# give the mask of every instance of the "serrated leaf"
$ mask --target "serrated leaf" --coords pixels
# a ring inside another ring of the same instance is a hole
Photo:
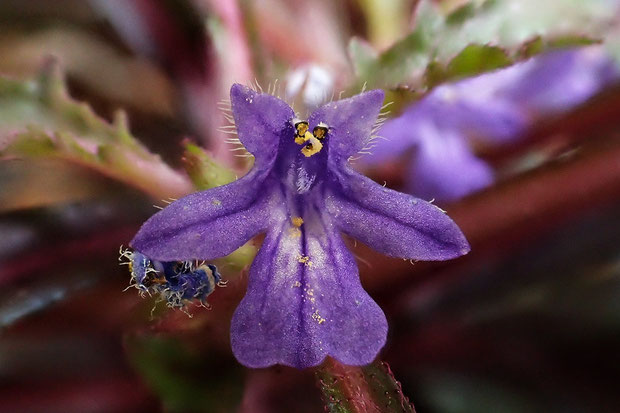
[[[445,30],[439,34],[441,47],[437,47],[440,55],[449,56],[457,52],[469,43],[475,43],[486,44],[490,42],[498,46],[513,50],[525,42],[539,36],[544,39],[562,37],[574,36],[586,38],[601,38],[605,33],[604,23],[611,21],[614,12],[618,6],[611,2],[596,2],[580,0],[573,0],[542,2],[535,0],[487,0],[478,6],[473,14],[460,25],[450,30]]]
[[[434,8],[423,5],[419,6],[417,22],[415,29],[388,49],[381,53],[371,52],[370,45],[366,45],[366,49],[364,53],[364,70],[359,72],[362,78],[358,78],[358,85],[355,86],[356,90],[360,85],[366,83],[369,87],[384,86],[394,86],[411,76],[411,74],[424,68],[431,57],[429,53],[432,47],[433,40],[432,36],[443,24],[443,19]],[[348,48],[355,50],[357,40],[353,39]],[[362,67],[358,62],[354,62],[354,67]]]
[[[191,192],[192,187],[186,177],[170,168],[158,156],[151,153],[130,133],[124,113],[120,112],[116,115],[114,123],[110,123],[96,115],[89,105],[71,99],[58,66],[53,63],[47,63],[37,80],[24,82],[0,77],[0,158],[34,158],[41,157],[56,158],[79,164],[96,170],[103,174],[133,186],[158,198],[176,197]]]
[[[505,50],[494,46],[472,44],[463,49],[457,56],[450,61],[447,68],[447,73],[449,77],[454,78],[469,76],[479,73],[496,69],[510,65],[511,61]]]
[[[173,103],[174,99],[173,85],[160,68],[146,59],[131,53],[123,53],[115,41],[84,26],[58,21],[53,24],[36,24],[32,19],[27,25],[19,24],[5,25],[0,40],[0,52],[1,70],[10,73],[19,73],[20,79],[36,75],[36,69],[45,56],[53,56],[62,62],[68,76],[91,93],[119,106],[130,107],[144,113],[150,113],[169,118],[174,115]],[[2,19],[10,19],[10,13],[2,15]],[[105,76],[101,76],[101,69],[105,67]]]
[[[546,48],[545,43],[541,37],[538,36],[534,38],[523,43],[520,48],[518,53],[520,57],[527,58],[532,57],[542,52]]]
[[[507,52],[499,47],[483,45],[472,44],[468,46],[450,61],[445,68],[437,61],[430,62],[425,75],[426,85],[432,87],[448,80],[452,80],[474,75],[485,72],[508,66],[513,63],[513,59],[508,56]]]
[[[515,62],[553,48],[585,45],[600,41],[610,26],[604,23],[611,21],[618,6],[611,2],[589,2],[581,0],[573,0],[561,2],[541,2],[534,0],[494,0],[480,1],[472,0],[447,15],[442,14],[438,6],[428,0],[422,0],[416,14],[416,24],[412,32],[370,61],[365,62],[366,70],[358,72],[364,78],[359,78],[356,87],[363,83],[373,87],[394,87],[407,82],[417,88],[425,88],[429,86],[424,80],[431,80],[431,84],[451,79],[453,73],[457,76],[477,74]],[[489,64],[481,64],[485,53],[490,53],[486,57],[492,60]],[[468,55],[475,50],[482,55],[478,59]],[[354,62],[354,66],[358,67],[360,63]]]

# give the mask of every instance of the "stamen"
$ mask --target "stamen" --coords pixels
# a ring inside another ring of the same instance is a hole
[[[313,130],[313,134],[317,139],[322,140],[324,139],[328,131],[328,129],[327,125],[321,122]]]
[[[301,149],[302,154],[307,157],[310,157],[321,151],[323,145],[320,141],[320,140],[315,137],[308,132],[305,134],[310,136],[309,138],[305,138],[309,143]]]
[[[319,152],[320,152],[323,147],[322,140],[324,140],[328,130],[328,126],[322,122],[314,128],[313,133],[308,132],[308,122],[300,119],[294,118],[292,122],[296,130],[295,141],[298,145],[305,145],[301,150],[302,154],[307,157],[310,157]]]

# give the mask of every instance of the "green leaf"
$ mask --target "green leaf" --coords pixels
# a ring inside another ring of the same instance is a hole
[[[477,7],[472,1],[471,3],[467,3],[458,8],[454,11],[447,15],[446,20],[446,25],[459,25],[463,23],[470,18],[474,17],[477,12]]]
[[[363,53],[358,51],[362,50],[361,41],[354,38],[349,44],[349,48],[352,59],[356,58],[355,50],[364,58],[352,61],[358,77],[358,84],[353,87],[357,90],[364,83],[371,87],[384,86],[394,86],[409,78],[412,74],[424,68],[432,56],[428,52],[432,49],[433,35],[443,24],[443,20],[434,8],[424,7],[424,4],[419,6],[417,23],[414,30],[387,50],[381,53],[374,52],[369,45],[365,44]]]
[[[57,65],[48,61],[37,80],[24,82],[0,77],[0,157],[5,159],[16,158],[55,158],[79,164],[135,187],[157,198],[177,197],[191,192],[193,186],[185,176],[173,170],[156,155],[149,152],[130,132],[125,114],[118,111],[112,124],[95,114],[89,105],[70,99],[63,77]]]
[[[425,77],[427,86],[432,87],[447,80],[457,79],[482,73],[511,65],[513,61],[508,55],[506,51],[498,47],[492,46],[471,44],[464,49],[455,57],[451,60],[445,68],[439,63],[435,61],[429,63]]]
[[[474,75],[474,74],[492,70],[510,65],[511,61],[506,52],[502,49],[498,47],[472,44],[463,49],[457,56],[450,61],[447,68],[448,76],[455,78]]]
[[[219,163],[203,148],[189,141],[184,141],[185,151],[183,158],[184,165],[187,172],[195,187],[199,190],[203,190],[212,188],[230,183],[236,179],[236,175],[234,171]]]
[[[467,75],[473,75],[508,65],[550,49],[561,47],[581,46],[598,42],[606,35],[611,20],[618,7],[610,2],[591,2],[583,0],[569,0],[561,2],[541,2],[537,0],[471,0],[452,12],[442,13],[437,5],[429,0],[423,0],[417,9],[415,26],[412,32],[373,59],[371,51],[359,52],[360,40],[355,40],[348,46],[356,73],[359,77],[355,89],[365,82],[371,87],[393,88],[404,83],[424,90],[440,82]]]
[[[546,47],[544,40],[539,36],[523,43],[520,48],[519,55],[524,58],[529,58],[534,56],[544,51]]]
[[[386,362],[376,361],[364,367],[344,365],[329,357],[315,372],[327,411],[331,413],[360,413],[365,412],[400,413],[415,413],[414,407],[404,395],[400,384],[395,378]]]
[[[375,61],[377,58],[377,53],[367,42],[362,39],[354,37],[350,41],[348,47],[348,51],[356,76],[361,79],[369,77]]]

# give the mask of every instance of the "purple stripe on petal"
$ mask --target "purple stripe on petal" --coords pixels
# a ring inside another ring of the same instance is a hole
[[[360,283],[356,263],[339,235],[317,218],[314,223],[303,230],[303,235],[294,236],[295,229],[287,224],[280,230],[271,231],[267,236],[251,268],[248,291],[234,314],[231,329],[231,338],[234,354],[241,363],[250,367],[264,367],[276,364],[281,364],[302,368],[318,365],[329,355],[346,364],[361,365],[370,363],[385,343],[387,332],[387,322],[382,311],[363,289]]]
[[[276,191],[261,193],[269,184],[259,177],[261,171],[255,169],[243,178],[230,184],[189,195],[173,203],[146,221],[130,244],[134,249],[155,260],[164,261],[174,261],[198,259],[207,260],[227,255],[267,227],[270,219],[278,210],[283,208],[283,202]]]
[[[372,129],[380,112],[384,98],[384,92],[380,90],[373,90],[350,98],[332,102],[322,106],[312,113],[309,119],[310,131],[321,122],[327,124],[329,128],[329,144],[330,156],[335,154],[337,158],[347,158],[363,149],[367,144],[371,136]]]
[[[291,121],[294,117],[294,112],[285,102],[271,95],[256,92],[248,87],[235,83],[230,90],[231,106],[236,127],[238,138],[248,151],[256,157],[256,162],[262,164],[268,164],[275,159],[281,138],[289,138],[295,134]]]
[[[384,187],[348,168],[340,171],[342,189],[332,188],[325,202],[327,210],[335,219],[340,230],[365,243],[378,251],[391,256],[421,260],[446,260],[466,254],[470,249],[468,242],[458,227],[441,209],[426,201]]]

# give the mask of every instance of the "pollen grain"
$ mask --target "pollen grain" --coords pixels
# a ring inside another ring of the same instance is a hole
[[[300,255],[298,258],[298,262],[303,264],[308,267],[312,267],[313,264],[309,256]]]

